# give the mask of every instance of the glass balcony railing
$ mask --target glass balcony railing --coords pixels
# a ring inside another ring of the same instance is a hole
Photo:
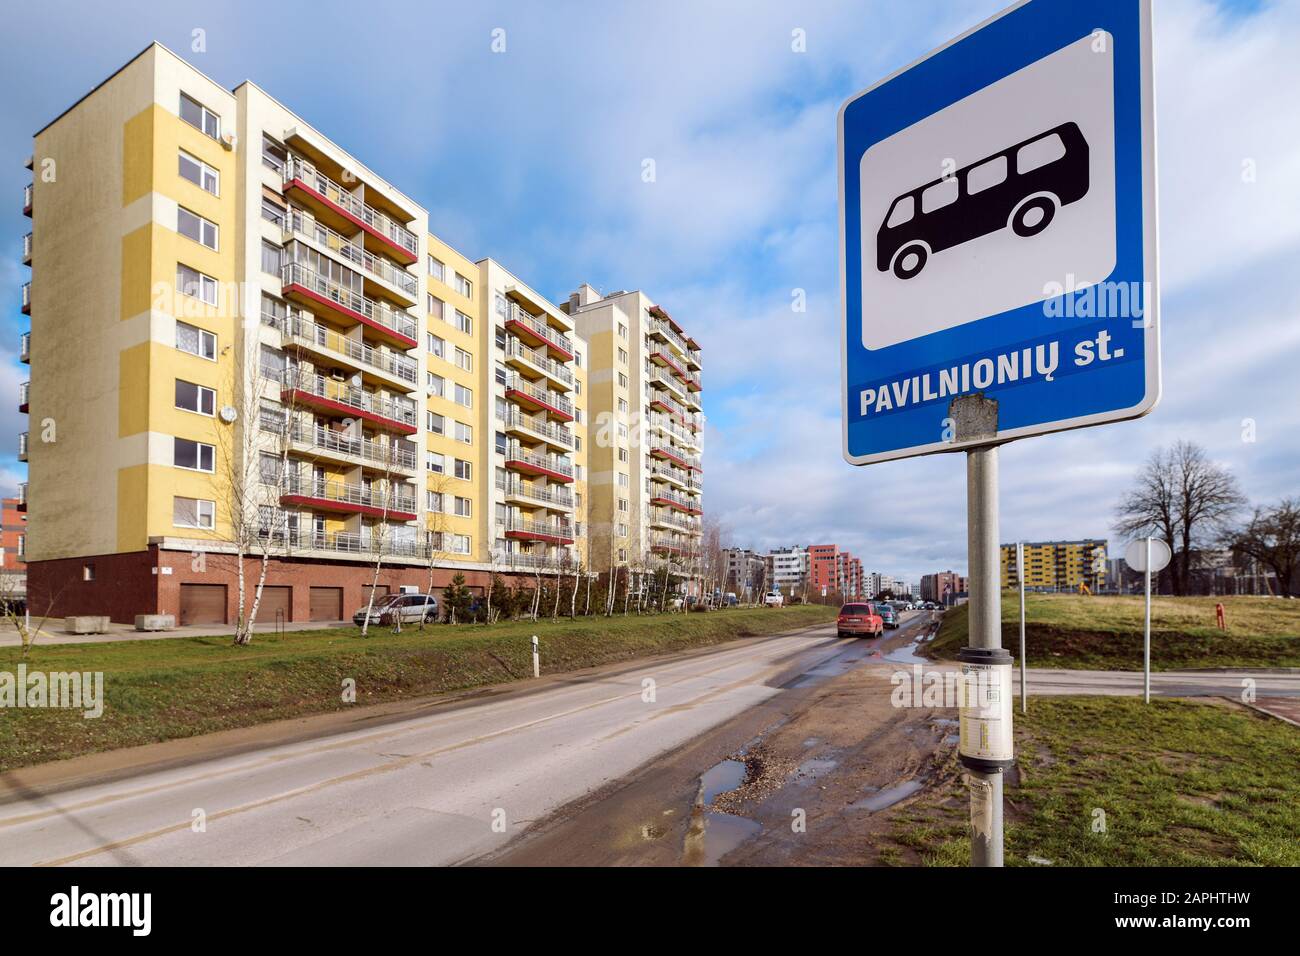
[[[571,419],[575,417],[573,404],[564,397],[561,393],[536,385],[517,375],[512,375],[507,377],[505,388],[520,393],[538,403]]]
[[[541,351],[528,347],[515,337],[508,337],[506,342],[505,355],[507,359],[517,358],[531,364],[549,376],[571,387],[575,381],[572,371],[560,363],[549,358]]]
[[[19,435],[18,450],[18,460],[22,461],[26,461],[28,456],[29,440],[29,432],[24,432]]]
[[[520,414],[515,409],[510,409],[506,415],[498,419],[508,428],[521,428],[526,429],[568,449],[572,449],[574,445],[574,436],[569,430],[554,424],[542,418],[536,418]]]
[[[291,429],[291,436],[294,443],[314,449],[362,459],[382,467],[387,466],[412,471],[416,469],[418,458],[416,446],[409,442],[386,442],[362,437],[358,438],[344,435],[331,429],[299,422]]]
[[[498,477],[495,483],[497,489],[510,496],[520,497],[549,506],[570,509],[574,507],[574,497],[566,488],[551,486],[542,486],[508,478]]]
[[[545,522],[519,517],[512,517],[504,521],[498,521],[498,526],[505,534],[540,539],[560,539],[566,542],[574,541],[574,529],[572,524],[566,521]]]
[[[283,372],[282,382],[283,388],[296,390],[368,413],[412,428],[416,426],[417,411],[414,403],[406,402],[401,403],[389,400],[343,382],[295,369],[290,369]]]
[[[286,496],[295,496],[330,502],[350,508],[362,508],[402,514],[412,514],[416,512],[414,494],[394,488],[389,492],[383,485],[367,486],[308,476],[290,475],[281,483],[281,495]]]
[[[377,348],[302,318],[298,315],[278,316],[264,311],[262,315],[263,324],[275,328],[288,337],[311,348],[324,349],[344,356],[359,365],[383,372],[413,385],[417,382],[418,364],[406,355]]]
[[[511,304],[503,320],[507,323],[513,323],[551,347],[560,351],[570,358],[574,355],[574,346],[570,336],[554,328],[523,310],[517,305]]]
[[[415,258],[419,255],[418,237],[408,229],[365,202],[316,169],[309,163],[297,156],[290,156],[283,169],[282,175],[285,184],[296,179],[356,220],[360,221],[391,244]]]
[[[303,236],[329,249],[340,257],[387,284],[395,287],[410,298],[415,299],[418,293],[418,280],[414,275],[388,261],[367,251],[362,244],[346,237],[321,223],[301,210],[293,209],[286,219],[286,232]]]
[[[410,340],[417,340],[419,326],[413,317],[384,303],[370,298],[359,292],[348,289],[297,262],[283,264],[281,278],[284,285],[296,285],[315,295],[339,306],[350,313],[362,316],[370,322]]]
[[[20,361],[26,363],[30,362],[31,332],[26,332],[21,334],[20,339]]]
[[[30,216],[32,211],[33,206],[34,188],[33,184],[25,184],[24,189],[23,210],[24,214]]]
[[[574,472],[571,464],[567,459],[552,455],[538,453],[527,450],[517,442],[511,440],[507,445],[505,457],[507,466],[513,463],[521,464],[534,468],[560,475],[566,478],[572,478]]]

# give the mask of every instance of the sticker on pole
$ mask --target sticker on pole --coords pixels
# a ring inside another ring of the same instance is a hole
[[[844,455],[859,464],[968,447],[950,426],[949,403],[977,391],[998,402],[997,438],[1008,439],[1135,417],[1154,408],[1159,392],[1150,0],[1026,0],[843,104],[839,117]]]

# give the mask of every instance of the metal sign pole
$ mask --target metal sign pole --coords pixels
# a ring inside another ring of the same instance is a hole
[[[967,451],[969,593],[969,619],[968,656],[976,668],[986,668],[1006,655],[1001,646],[1001,617],[998,530],[998,446],[983,446]],[[979,867],[999,867],[1003,865],[1003,768],[985,765],[981,767],[964,761],[971,775],[972,865]]]
[[[1017,542],[1017,575],[1019,586],[1019,635],[1020,667],[1020,692],[1022,715],[1027,713],[1026,653],[1026,621],[1025,606],[1024,559],[1023,542]]]
[[[1145,604],[1144,627],[1144,702],[1150,704],[1150,680],[1151,606],[1151,570],[1152,566],[1151,545],[1151,539],[1149,535],[1145,540]]]

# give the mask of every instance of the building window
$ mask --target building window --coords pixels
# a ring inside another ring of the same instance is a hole
[[[264,134],[262,140],[262,156],[263,164],[272,169],[281,172],[287,163],[287,149]]]
[[[426,431],[440,435],[445,433],[445,417],[429,410],[426,414]]]
[[[626,373],[620,371],[618,374],[618,383],[620,387],[627,388],[629,384],[629,379]]]
[[[464,371],[473,371],[473,357],[469,352],[457,346],[455,354],[455,364]]]
[[[454,326],[460,331],[467,334],[473,334],[473,321],[471,317],[456,309]]]
[[[214,528],[215,512],[215,501],[176,496],[173,497],[173,525],[179,527],[210,529]]]
[[[444,282],[444,264],[430,254],[427,258],[428,275]]]
[[[213,473],[215,469],[215,446],[177,437],[174,440],[174,465],[179,468]]]
[[[445,340],[430,332],[426,334],[426,347],[428,352],[440,358],[444,358],[445,348]]]
[[[472,480],[472,463],[461,459],[454,459],[454,474],[456,478],[467,481]]]
[[[626,340],[628,337],[628,329],[627,325],[623,323],[618,323],[618,332],[619,338]]]
[[[624,498],[619,498],[617,502],[617,507],[618,511],[623,512],[628,512],[628,500]]]
[[[509,376],[509,372],[506,366],[497,363],[494,370],[494,376],[495,382],[499,385],[506,386]]]
[[[471,551],[471,541],[469,535],[462,535],[450,534],[443,537],[447,544],[446,551],[455,554],[468,555]]]
[[[180,234],[196,241],[213,250],[218,249],[218,227],[213,223],[182,207],[178,207],[178,217],[177,230]]]
[[[618,350],[618,357],[621,364],[627,365],[629,358],[627,350],[620,347]]]
[[[456,383],[454,397],[455,402],[467,408],[472,408],[473,401],[471,389]]]
[[[445,379],[431,372],[426,372],[426,390],[430,397],[443,397],[445,394]]]
[[[466,297],[472,297],[472,285],[470,280],[456,272],[454,287],[458,293]]]
[[[472,435],[473,431],[470,425],[457,421],[455,424],[455,436],[456,440],[466,444],[472,444],[473,440]]]
[[[261,267],[263,272],[277,277],[281,276],[284,259],[284,248],[263,239],[261,255]]]
[[[182,322],[176,322],[176,349],[210,360],[216,361],[217,336],[212,333]]]
[[[435,513],[442,513],[444,510],[444,496],[441,492],[429,490],[426,494],[426,510]]]
[[[215,415],[215,390],[182,380],[178,379],[175,382],[175,407],[184,410],[208,416]]]
[[[445,459],[442,454],[434,452],[426,452],[426,470],[432,473],[441,474],[445,474]]]
[[[455,514],[461,517],[470,517],[472,508],[471,499],[467,497],[455,496],[454,502]]]
[[[507,452],[508,442],[506,434],[501,432],[496,432],[494,436],[494,444],[496,453],[504,456]]]
[[[630,478],[628,474],[619,472],[618,475],[618,483],[619,487],[627,488],[630,487]]]
[[[273,453],[261,452],[259,459],[259,476],[262,484],[274,486],[280,484],[282,461],[279,455]]]
[[[202,161],[182,150],[179,152],[178,171],[181,177],[193,183],[213,195],[219,195],[219,172]]]
[[[83,581],[92,582],[95,580],[95,565],[92,563],[85,563],[83,566],[82,577]]]
[[[210,110],[190,97],[182,93],[180,97],[180,116],[186,122],[199,129],[213,139],[220,139],[220,118]]]
[[[217,306],[219,293],[217,280],[185,265],[177,263],[177,285],[182,294],[196,298],[205,303],[212,306]]]
[[[273,224],[282,229],[284,228],[287,212],[285,208],[267,198],[263,198],[261,208],[261,218]]]

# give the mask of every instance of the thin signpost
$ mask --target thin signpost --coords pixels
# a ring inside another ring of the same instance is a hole
[[[1026,651],[1026,623],[1025,604],[1024,559],[1023,542],[1017,542],[1016,549],[1016,559],[1017,577],[1019,585],[1019,647],[1020,657],[1019,666],[1021,709],[1023,714],[1027,713]]]

